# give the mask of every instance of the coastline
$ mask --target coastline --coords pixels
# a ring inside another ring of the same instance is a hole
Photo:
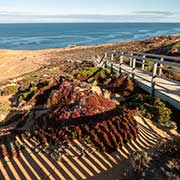
[[[128,43],[141,42],[148,41],[148,40],[150,41],[157,38],[169,39],[174,38],[171,40],[179,40],[180,38],[180,33],[178,34],[172,34],[168,35],[156,36],[150,38],[146,38],[142,40],[130,40],[117,42],[101,44],[91,45],[74,45],[70,44],[66,47],[49,48],[40,49],[30,50],[25,49],[23,50],[24,49],[19,50],[13,49],[0,49],[0,53],[2,52],[6,52],[10,51],[9,52],[13,51],[22,52],[20,51],[25,52],[33,52],[50,51],[58,50],[60,51],[76,49],[88,48],[101,47],[111,46],[124,44],[126,43],[130,44]]]
[[[77,59],[79,60],[88,59],[94,56],[102,54],[109,51],[136,51],[147,52],[161,47],[170,45],[180,40],[180,34],[174,34],[172,35],[160,36],[138,41],[130,41],[97,45],[93,46],[80,46],[70,47],[70,46],[63,48],[48,49],[34,50],[18,50],[0,49],[0,81],[3,81],[12,78],[20,76],[24,74],[29,73],[35,71],[44,66],[54,63],[56,64],[61,63],[65,60],[70,59]]]

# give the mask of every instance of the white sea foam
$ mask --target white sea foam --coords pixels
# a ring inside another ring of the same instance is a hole
[[[177,24],[157,24],[159,23],[151,24],[136,23],[130,24],[132,23],[106,24],[91,24],[86,24],[62,24],[64,25],[52,24],[49,28],[49,23],[46,27],[46,24],[42,25],[28,25],[28,27],[21,25],[8,25],[7,30],[0,23],[0,48],[19,49],[39,49],[55,47],[65,47],[70,44],[85,45],[89,45],[116,42],[131,40],[138,40],[145,39],[150,37],[163,35],[176,33],[180,33],[180,24],[176,23]]]

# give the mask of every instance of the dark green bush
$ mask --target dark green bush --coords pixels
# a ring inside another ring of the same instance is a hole
[[[160,124],[172,128],[170,127],[174,127],[174,125],[171,121],[171,115],[172,113],[171,108],[168,107],[165,102],[156,97],[151,97],[150,95],[137,93],[138,94],[133,95],[129,100],[127,104],[127,105],[129,108],[138,109],[142,111],[144,117],[151,119],[159,123]]]
[[[37,83],[39,84],[29,86],[26,90],[22,91],[20,91],[18,96],[18,100],[17,100],[19,104],[22,100],[27,101],[29,101],[35,94],[37,91],[47,85],[48,85],[48,81],[44,81],[46,82]]]
[[[25,92],[24,92],[19,95],[18,101],[19,103],[23,100],[27,101],[30,100],[31,97],[37,92],[38,88],[37,86],[32,86],[30,89]]]
[[[87,78],[91,77],[91,76],[96,74],[97,75],[101,78],[104,78],[111,73],[109,69],[105,68],[91,67],[89,67],[79,72],[75,75],[78,79],[81,78]]]

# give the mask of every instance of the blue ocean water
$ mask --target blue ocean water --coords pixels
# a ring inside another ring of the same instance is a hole
[[[69,45],[91,45],[102,44],[106,43],[119,42],[131,40],[140,40],[155,36],[156,36],[180,33],[180,23],[41,23],[37,24],[0,24],[0,49],[20,49],[24,50],[28,49],[33,50],[40,49],[53,48],[66,47]]]

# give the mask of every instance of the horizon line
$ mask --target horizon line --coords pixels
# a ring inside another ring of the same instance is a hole
[[[180,23],[180,21],[175,22],[171,22],[167,21],[168,22],[163,21],[155,22],[139,21],[123,22],[122,21],[118,22],[110,22],[112,21],[106,22],[102,22],[104,21],[99,22],[95,21],[96,22],[91,21],[93,22],[77,22],[79,21],[75,22],[74,21],[72,22],[0,22],[0,24],[48,24],[46,23],[51,24],[49,23],[56,24],[64,24],[62,23],[67,24],[69,23],[70,25],[71,23],[76,24],[84,24],[84,23],[88,24],[92,23],[97,24],[102,23],[100,24],[105,23],[103,24],[107,23],[111,23],[115,24],[120,23],[148,23],[146,24],[150,23],[148,24],[153,23],[169,23],[173,24],[176,23]]]

